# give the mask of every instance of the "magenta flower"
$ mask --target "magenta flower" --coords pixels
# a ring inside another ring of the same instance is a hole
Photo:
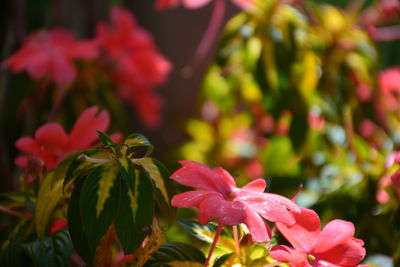
[[[109,113],[105,110],[98,114],[98,108],[94,106],[86,109],[80,116],[68,136],[62,126],[57,123],[47,123],[36,130],[35,134],[35,138],[27,137],[21,137],[16,142],[16,147],[31,156],[41,160],[42,160],[47,170],[53,168],[65,157],[73,153],[90,148],[91,145],[99,138],[95,130],[104,131],[108,128],[109,122]],[[18,156],[15,161],[17,166],[24,168],[27,166],[28,156]]]
[[[399,107],[400,101],[400,67],[395,67],[391,68],[381,72],[379,76],[379,85],[380,89],[385,97],[387,103],[389,107],[392,111],[397,109]]]
[[[68,30],[57,28],[49,31],[42,30],[30,36],[18,51],[4,62],[2,66],[11,68],[13,72],[19,72],[26,70],[32,79],[39,79],[47,75],[58,85],[67,85],[73,82],[76,76],[76,69],[72,62],[75,59],[91,59],[97,56],[97,46],[95,41],[77,41],[73,35]]]
[[[339,220],[334,220],[328,223],[321,232],[320,227],[320,220],[318,214],[312,210],[301,207],[301,213],[293,214],[297,223],[290,225],[285,225],[281,223],[276,224],[279,230],[292,245],[293,248],[283,245],[276,246],[271,250],[270,255],[272,258],[281,262],[287,262],[294,267],[309,267],[314,266],[339,267],[362,266],[357,264],[365,257],[366,252],[363,246],[364,242],[360,239],[354,238],[354,225],[350,222]]]
[[[181,3],[185,8],[190,9],[195,9],[200,8],[206,5],[211,2],[213,1],[211,0],[157,0],[155,4],[157,10],[162,10],[171,8],[175,8]],[[232,2],[240,8],[245,9],[249,9],[254,6],[254,1],[252,0],[232,0]],[[219,0],[213,0],[216,1],[221,1]]]
[[[292,201],[282,196],[268,193],[264,193],[266,182],[262,179],[256,179],[245,186],[241,188],[237,188],[234,179],[227,171],[220,167],[212,169],[199,163],[188,161],[179,161],[184,166],[171,175],[172,179],[181,184],[199,189],[182,193],[174,196],[172,200],[172,205],[178,207],[197,207],[199,210],[199,222],[203,225],[213,219],[218,219],[220,224],[227,225],[236,225],[240,223],[246,224],[254,240],[260,242],[269,240],[271,236],[270,229],[263,219],[288,225],[295,223],[294,217],[292,212],[299,212],[300,208]]]
[[[111,10],[111,18],[112,26],[110,27],[103,23],[98,23],[97,28],[97,39],[112,67],[110,71],[111,76],[118,86],[118,92],[121,98],[134,106],[139,114],[139,117],[149,126],[157,126],[160,122],[160,115],[162,103],[160,98],[153,92],[155,87],[165,82],[167,75],[171,69],[171,63],[161,55],[155,46],[152,38],[149,33],[142,28],[138,26],[134,18],[130,12],[120,7],[113,7]]]

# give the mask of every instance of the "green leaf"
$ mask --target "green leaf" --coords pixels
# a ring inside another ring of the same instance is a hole
[[[194,221],[181,220],[177,222],[180,225],[192,235],[197,238],[208,243],[212,243],[213,242],[217,226],[215,223],[209,223],[205,225],[202,225]],[[234,241],[232,237],[228,232],[223,229],[220,236],[217,244],[218,248],[219,248],[226,252],[230,252],[235,251],[235,245]]]
[[[138,134],[132,134],[125,139],[124,144],[128,145],[129,149],[128,154],[129,157],[135,157],[135,152],[132,150],[136,147],[142,147],[146,148],[145,154],[144,157],[146,157],[151,154],[154,148],[147,138],[142,135]]]
[[[101,142],[106,146],[114,146],[116,145],[109,136],[104,133],[100,131],[96,131],[98,135]]]
[[[56,176],[55,177],[55,172],[50,172],[45,178],[40,188],[37,199],[36,204],[35,217],[34,215],[35,228],[39,238],[44,238],[46,230],[55,208],[63,196],[62,190],[63,184],[63,180]]]
[[[124,250],[125,254],[129,254],[135,251],[140,245],[144,239],[149,233],[152,220],[154,207],[153,192],[151,183],[146,176],[138,171],[136,171],[135,188],[134,195],[129,188],[125,180],[120,179],[122,184],[120,194],[120,199],[117,212],[115,218],[115,225],[117,234]]]
[[[136,192],[135,191],[135,186],[134,188],[135,182],[135,174],[132,162],[126,157],[122,157],[117,160],[119,170],[122,177],[125,181],[129,187],[132,193]]]
[[[192,262],[196,262],[204,264],[206,259],[203,253],[198,249],[194,247],[187,244],[176,242],[167,242],[160,246],[158,250],[149,261],[147,261],[144,267],[159,266],[163,266],[159,263],[165,263],[177,261],[181,261],[185,262],[187,261]]]
[[[88,150],[81,153],[73,160],[69,166],[68,170],[66,171],[63,186],[63,190],[68,187],[78,178],[87,176],[92,169],[103,164],[109,160],[109,153],[101,150],[96,150]],[[91,157],[91,160],[87,159]]]
[[[75,249],[78,253],[82,259],[86,261],[86,263],[91,264],[94,255],[94,251],[90,249],[85,230],[83,226],[81,215],[80,200],[83,185],[83,181],[82,181],[75,184],[75,188],[71,196],[68,209],[68,226],[72,241]]]
[[[118,174],[118,167],[112,164],[106,164],[97,167],[92,171],[84,181],[80,198],[80,209],[83,226],[88,240],[89,246],[91,251],[95,251],[100,240],[107,231],[114,218],[118,203],[118,194],[110,191],[111,190],[118,190],[114,185],[117,180]]]
[[[7,239],[2,243],[0,251],[0,266],[21,266],[21,260],[22,244],[25,240],[30,224],[29,220],[26,219],[21,221],[17,224],[9,235]]]
[[[229,254],[225,254],[221,256],[216,259],[213,265],[213,267],[220,267],[233,255],[235,255],[235,253],[227,253]]]
[[[71,256],[73,248],[71,239],[67,229],[64,229],[57,232],[52,236],[47,236],[43,241],[37,240],[30,243],[25,244],[24,247],[28,254],[33,260],[36,265],[41,267],[45,267],[60,266],[58,267],[68,266]]]
[[[144,169],[146,174],[151,181],[154,185],[156,200],[157,205],[160,211],[164,218],[166,218],[169,224],[173,224],[176,212],[176,208],[172,207],[170,203],[170,200],[174,194],[174,186],[172,180],[168,171],[160,162],[151,158],[144,158],[137,161]]]

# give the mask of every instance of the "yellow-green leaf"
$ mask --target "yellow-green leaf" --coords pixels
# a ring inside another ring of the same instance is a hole
[[[97,193],[98,197],[96,205],[96,213],[97,217],[99,217],[102,210],[106,201],[110,196],[110,191],[113,186],[114,182],[114,180],[118,177],[119,173],[119,169],[117,167],[115,163],[111,162],[109,163],[104,165],[102,169],[102,177],[99,181],[99,187]]]

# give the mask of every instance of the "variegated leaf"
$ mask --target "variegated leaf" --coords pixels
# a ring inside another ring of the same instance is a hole
[[[129,136],[124,140],[124,144],[128,145],[128,146],[130,149],[131,150],[127,152],[131,152],[132,149],[136,147],[142,147],[146,148],[146,150],[144,156],[145,157],[151,154],[154,148],[147,138],[142,135],[138,134],[133,134]],[[128,153],[128,157],[129,156],[135,157],[135,155],[130,155],[133,153]]]

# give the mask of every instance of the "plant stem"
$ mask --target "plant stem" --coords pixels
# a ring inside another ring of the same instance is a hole
[[[233,225],[235,226],[232,226],[233,230],[233,234],[235,243],[235,249],[236,253],[240,259],[240,247],[239,242],[238,229],[237,225]]]
[[[60,110],[66,96],[67,90],[67,86],[60,86],[57,91],[56,93],[56,97],[55,102],[49,116],[48,120],[49,122],[54,121],[56,117]]]
[[[215,248],[223,227],[223,224],[219,222],[216,231],[215,236],[206,260],[204,264],[204,267],[207,267],[210,260],[213,252]]]

